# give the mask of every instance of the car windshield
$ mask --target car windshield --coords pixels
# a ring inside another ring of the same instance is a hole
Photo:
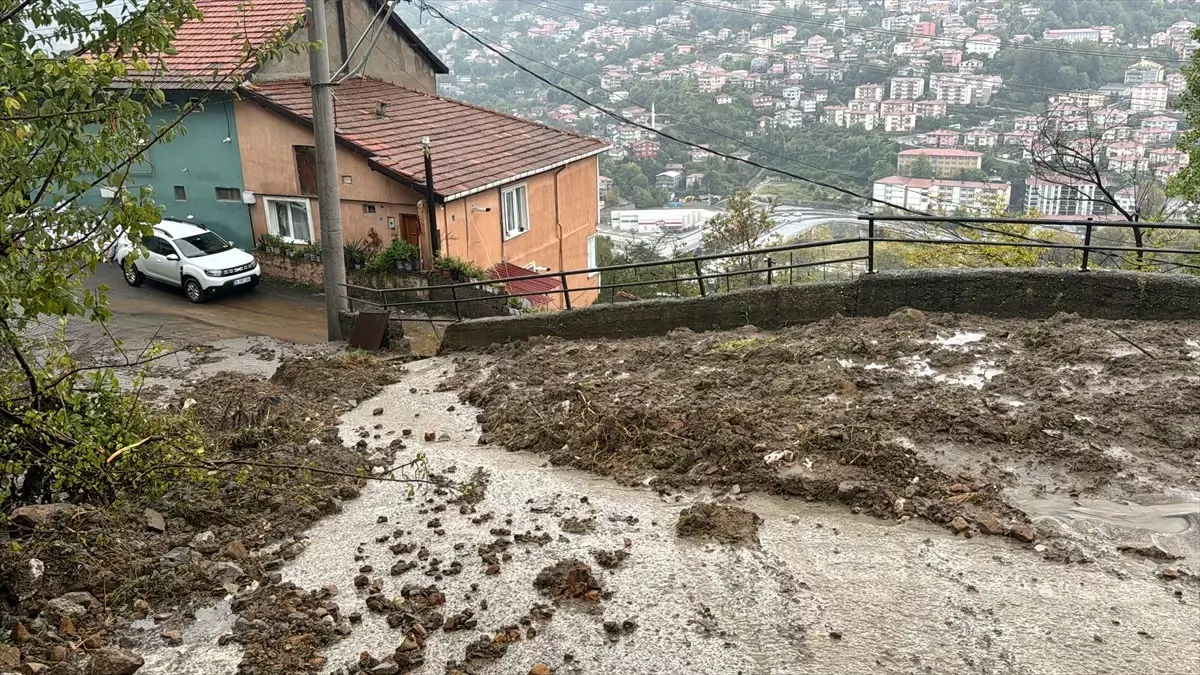
[[[216,234],[211,232],[205,232],[192,236],[173,240],[182,255],[188,258],[201,257],[230,250],[233,246]]]

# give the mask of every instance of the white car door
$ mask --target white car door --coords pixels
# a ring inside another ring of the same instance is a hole
[[[147,251],[145,265],[143,272],[147,276],[157,280],[175,285],[180,285],[179,266],[179,256],[171,243],[164,238],[153,236],[145,239],[143,243]],[[169,256],[176,259],[170,261]]]

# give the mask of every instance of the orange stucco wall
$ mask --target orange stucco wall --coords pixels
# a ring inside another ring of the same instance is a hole
[[[235,111],[245,188],[259,196],[257,203],[251,206],[251,220],[256,241],[268,229],[263,197],[300,197],[299,178],[296,169],[293,146],[315,144],[310,130],[261,107],[252,101],[243,100],[236,103]],[[341,182],[343,237],[346,242],[366,240],[372,227],[385,243],[400,233],[402,214],[415,215],[420,196],[412,190],[369,168],[366,159],[344,148],[338,147],[338,172],[341,177],[350,176],[351,183]],[[320,222],[316,198],[308,198],[314,233],[314,243],[319,240]],[[364,214],[364,204],[375,205],[375,214]],[[395,219],[396,231],[389,230],[388,217]]]
[[[588,268],[588,238],[595,234],[598,215],[598,161],[593,157],[504,186],[456,200],[445,205],[439,219],[443,252],[473,261],[486,268],[502,260],[522,267],[532,263],[556,271]],[[530,226],[528,231],[507,240],[501,234],[501,190],[523,183],[527,186]],[[568,279],[573,307],[589,305],[596,299],[599,278],[573,274]]]

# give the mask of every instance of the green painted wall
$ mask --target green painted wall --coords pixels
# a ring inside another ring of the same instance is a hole
[[[169,144],[157,144],[150,149],[148,163],[140,164],[130,177],[131,184],[152,187],[155,201],[164,208],[163,217],[171,219],[202,224],[244,249],[250,250],[254,245],[248,206],[240,201],[220,201],[215,193],[218,187],[243,189],[243,180],[234,113],[234,100],[222,95],[212,95],[201,110],[189,114],[183,123],[184,133],[177,134]],[[175,119],[174,106],[185,106],[191,96],[201,96],[199,92],[173,92],[168,94],[169,106],[151,116],[151,125],[157,127]],[[183,187],[186,199],[175,200],[175,186]],[[101,198],[97,189],[87,200],[93,203],[99,202]]]

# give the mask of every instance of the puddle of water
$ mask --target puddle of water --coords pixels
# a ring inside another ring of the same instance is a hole
[[[902,357],[900,360],[905,362],[904,369],[906,373],[915,377],[926,377],[931,378],[938,382],[981,389],[993,378],[1004,373],[1003,369],[996,366],[995,361],[976,361],[966,372],[943,373],[936,370],[931,367],[928,360],[920,357]]]
[[[1105,500],[1079,498],[1057,495],[1035,496],[1028,491],[1016,490],[1011,493],[1015,504],[1035,520],[1042,518],[1054,518],[1070,520],[1085,519],[1120,528],[1141,529],[1164,534],[1177,534],[1189,531],[1200,523],[1200,494],[1188,500],[1141,504],[1131,502],[1121,503]]]
[[[939,345],[946,346],[962,346],[981,341],[987,334],[983,332],[957,332],[948,337],[937,336],[932,342]]]
[[[146,662],[138,671],[139,675],[222,675],[236,673],[242,657],[241,645],[232,642],[224,646],[216,645],[220,636],[231,632],[236,618],[228,601],[222,601],[211,607],[200,608],[195,613],[195,619],[182,628],[182,643],[175,646],[166,645],[159,636],[160,627],[151,619],[135,621],[131,626],[133,640],[142,642],[144,647],[138,650]]]

